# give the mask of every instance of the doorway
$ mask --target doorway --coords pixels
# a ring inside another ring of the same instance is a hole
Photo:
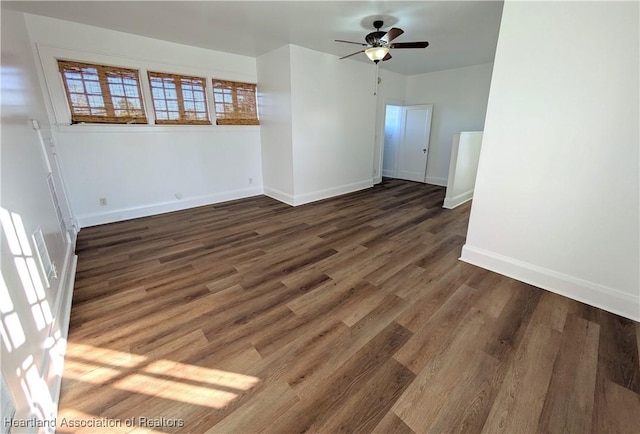
[[[385,108],[385,126],[383,148],[383,156],[382,175],[386,177],[415,181],[425,183],[429,146],[429,140],[433,108],[433,104],[404,106],[393,105],[389,104]]]

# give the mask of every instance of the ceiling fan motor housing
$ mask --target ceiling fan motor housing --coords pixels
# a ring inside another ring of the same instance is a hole
[[[388,32],[380,31],[380,29],[384,25],[383,21],[378,20],[373,23],[374,28],[377,30],[368,34],[365,38],[365,40],[369,45],[374,47],[381,46],[380,39]]]
[[[388,32],[381,31],[377,31],[369,34],[365,37],[366,42],[370,45],[375,47],[383,45],[380,41],[380,39]]]

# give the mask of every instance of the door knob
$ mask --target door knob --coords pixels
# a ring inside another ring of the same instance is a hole
[[[427,149],[426,148],[422,150],[424,154],[425,152],[426,154]]]

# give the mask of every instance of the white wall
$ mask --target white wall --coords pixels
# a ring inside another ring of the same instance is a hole
[[[61,343],[65,337],[73,283],[74,265],[73,244],[67,244],[60,229],[47,184],[47,171],[36,131],[32,128],[31,119],[37,119],[45,128],[47,123],[45,106],[41,95],[34,61],[23,15],[2,8],[1,89],[1,197],[2,215],[0,300],[2,345],[2,373],[16,405],[16,417],[25,418],[31,414],[46,418],[54,415],[61,374],[60,359]],[[31,235],[37,228],[42,228],[50,256],[58,271],[58,277],[51,280],[49,288],[36,256],[36,250]],[[35,265],[29,272],[19,272],[29,264]],[[22,382],[29,386],[23,390]],[[22,241],[15,242],[21,235]]]
[[[493,64],[490,63],[468,67],[416,75],[408,77],[407,81],[405,101],[407,105],[426,104],[433,104],[434,108],[431,128],[430,143],[427,167],[427,183],[446,185],[448,173],[453,134],[463,131],[474,131],[483,130]]]
[[[296,205],[373,186],[372,176],[374,141],[376,123],[375,66],[348,60],[340,60],[335,56],[292,45],[291,67],[293,150]]]
[[[293,204],[294,192],[293,164],[292,119],[291,84],[291,46],[287,45],[257,58],[257,67],[259,96],[258,101],[261,124],[262,167],[264,192],[268,195],[289,204]]]
[[[262,134],[263,160],[266,193],[289,204],[298,205],[358,190],[372,186],[376,124],[375,67],[352,61],[341,61],[335,56],[291,45],[258,57],[258,76],[263,100],[260,104],[261,115],[265,121]]]
[[[496,56],[479,169],[467,240],[461,259],[481,266],[640,321],[639,164],[639,4],[635,2],[505,2]]]
[[[452,147],[446,193],[443,205],[444,208],[452,209],[472,199],[474,190],[478,167],[482,141],[483,132],[461,132],[453,135]]]
[[[53,130],[67,182],[72,206],[81,226],[93,225],[254,195],[262,193],[262,170],[259,126],[69,125],[70,117],[60,76],[57,67],[56,58],[117,65],[139,69],[148,119],[153,120],[152,104],[145,70],[181,73],[205,77],[210,84],[212,77],[256,83],[256,66],[254,58],[213,51],[40,16],[26,15],[29,33],[42,66],[42,79],[45,84],[51,123],[56,125]],[[99,198],[107,198],[107,206],[100,206]],[[212,97],[209,87],[209,103]]]

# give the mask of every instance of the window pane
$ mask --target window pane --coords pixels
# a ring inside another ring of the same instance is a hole
[[[126,108],[126,101],[124,98],[118,97],[112,97],[112,102],[114,106],[114,108],[122,109]]]
[[[127,98],[127,103],[129,107],[134,109],[137,111],[141,110],[141,104],[139,99],[129,98]]]
[[[89,105],[92,107],[104,107],[104,101],[102,97],[102,96],[89,95],[88,98]]]
[[[120,96],[124,95],[124,89],[122,85],[116,84],[110,84],[109,87],[110,93],[115,96]]]
[[[138,90],[136,86],[126,85],[125,88],[125,95],[129,97],[138,97]]]
[[[68,87],[70,92],[83,93],[84,91],[84,86],[82,81],[80,80],[72,80],[68,79],[67,82]]]
[[[155,99],[164,99],[164,91],[161,89],[156,88],[152,88],[152,97]]]
[[[98,75],[94,72],[92,73],[84,73],[82,74],[82,78],[85,80],[89,80],[98,81]]]
[[[98,95],[102,95],[102,91],[99,82],[89,81],[84,83],[86,84],[85,85],[87,93],[90,94]]]
[[[71,100],[74,107],[77,106],[88,106],[88,100],[86,95],[82,94],[72,94],[71,96]]]
[[[166,98],[169,99],[177,100],[177,95],[176,91],[168,88],[166,88],[165,91]]]

